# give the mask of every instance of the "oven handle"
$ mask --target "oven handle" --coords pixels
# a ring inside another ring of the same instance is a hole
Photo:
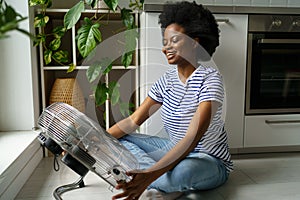
[[[300,123],[300,120],[265,120],[265,123],[268,124],[293,124],[291,123],[295,124],[296,123]]]
[[[258,40],[258,43],[265,44],[300,44],[300,39],[262,39]]]

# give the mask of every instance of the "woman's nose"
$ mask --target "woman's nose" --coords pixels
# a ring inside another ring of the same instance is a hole
[[[170,50],[172,47],[170,45],[166,45],[168,46],[165,46],[166,50]]]
[[[167,44],[162,48],[166,51],[172,49],[172,46],[168,44]]]

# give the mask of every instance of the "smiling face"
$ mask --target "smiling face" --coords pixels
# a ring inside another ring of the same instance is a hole
[[[169,64],[174,64],[181,65],[190,63],[191,64],[195,64],[196,60],[196,53],[195,48],[198,44],[199,43],[195,40],[187,36],[184,32],[185,32],[183,27],[179,25],[174,23],[167,26],[164,32],[163,41],[163,47],[162,52],[165,54]]]

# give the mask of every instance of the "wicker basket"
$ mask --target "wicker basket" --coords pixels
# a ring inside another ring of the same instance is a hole
[[[68,104],[78,109],[79,111],[84,112],[85,110],[85,104],[84,97],[78,83],[77,82],[75,78],[57,78],[54,83],[51,92],[49,102],[51,104],[55,102],[63,102]]]

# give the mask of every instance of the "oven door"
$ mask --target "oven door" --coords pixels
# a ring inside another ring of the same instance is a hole
[[[248,54],[246,100],[246,114],[292,113],[300,113],[300,33],[249,33],[248,38]]]

